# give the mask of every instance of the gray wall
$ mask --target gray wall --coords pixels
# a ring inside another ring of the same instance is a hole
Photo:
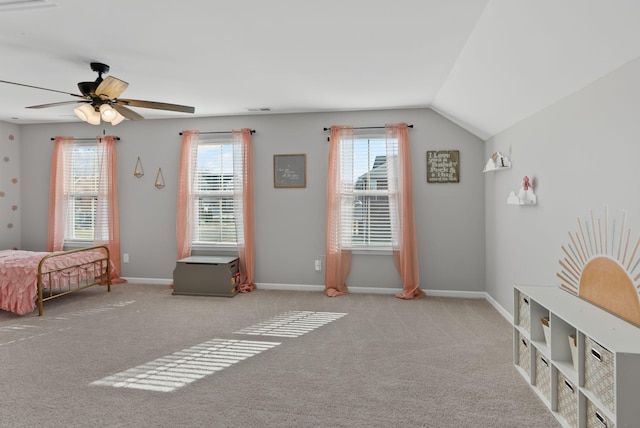
[[[603,218],[604,206],[608,206],[610,218],[621,220],[623,209],[628,211],[627,223],[632,229],[631,239],[634,243],[640,229],[640,201],[638,197],[640,184],[635,175],[640,157],[640,58],[607,75],[582,90],[547,108],[491,139],[485,145],[485,158],[497,150],[511,156],[512,169],[485,175],[486,267],[487,292],[503,307],[513,314],[512,286],[517,283],[527,284],[560,285],[556,275],[560,270],[559,260],[564,257],[560,247],[570,241],[568,233],[578,230],[578,219],[588,219],[591,210],[595,219]],[[524,207],[505,205],[510,190],[517,190],[524,175],[533,176],[539,205]]]
[[[324,285],[324,272],[314,271],[314,260],[325,253],[326,178],[328,154],[327,134],[322,128],[332,125],[376,126],[403,121],[416,125],[410,132],[413,162],[414,188],[422,288],[430,290],[485,292],[483,168],[485,154],[481,140],[429,109],[408,109],[304,114],[274,114],[162,120],[126,121],[116,127],[106,126],[106,133],[118,135],[119,196],[121,223],[121,249],[130,255],[130,263],[122,265],[122,277],[170,280],[176,259],[175,219],[181,130],[222,131],[243,127],[255,129],[254,142],[256,283],[274,286]],[[53,136],[94,137],[104,129],[81,123],[20,125],[22,184],[21,240],[23,249],[43,251],[46,247],[49,176]],[[348,285],[352,288],[400,289],[401,284],[390,256],[355,255]],[[305,153],[307,157],[307,187],[303,189],[273,189],[273,154]],[[435,184],[426,183],[426,150],[450,150],[461,151],[461,183]],[[159,191],[154,186],[155,175],[161,166],[167,187]],[[132,174],[139,155],[146,175],[138,180]]]
[[[19,126],[3,122],[0,122],[0,250],[4,249],[19,248],[21,245],[20,239],[22,206],[21,199],[20,152],[21,143],[19,137]]]

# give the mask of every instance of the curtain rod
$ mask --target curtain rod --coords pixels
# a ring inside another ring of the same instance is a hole
[[[99,136],[95,138],[73,138],[74,141],[93,141],[97,138],[103,138],[103,136]],[[120,137],[117,137],[116,135],[115,140],[120,141]],[[55,137],[53,137],[52,136],[51,141],[55,141]]]
[[[210,131],[206,132],[199,132],[199,134],[218,134],[231,133],[234,131]],[[251,134],[253,134],[257,132],[254,130],[250,130]],[[183,133],[179,131],[179,135],[183,135]]]
[[[372,126],[368,127],[355,127],[352,129],[384,129],[387,127],[383,126]],[[332,128],[328,128],[327,127],[323,128],[324,131],[328,131]],[[413,128],[414,126],[412,123],[411,125],[407,125],[408,128]]]

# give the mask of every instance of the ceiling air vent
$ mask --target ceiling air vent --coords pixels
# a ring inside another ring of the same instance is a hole
[[[0,0],[0,11],[8,11],[21,10],[41,8],[56,7],[58,5],[52,0]]]
[[[250,112],[270,112],[271,110],[271,108],[267,107],[252,107],[245,109]]]

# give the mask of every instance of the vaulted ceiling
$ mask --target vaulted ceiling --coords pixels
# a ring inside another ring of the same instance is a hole
[[[121,97],[195,106],[195,115],[140,108],[134,110],[150,119],[179,117],[257,114],[251,110],[269,109],[265,114],[399,108],[430,107],[485,140],[640,56],[640,1],[630,0],[397,0],[388,3],[365,0],[325,0],[319,3],[296,0],[236,0],[232,1],[192,0],[157,2],[122,0],[26,0],[23,5],[15,0],[0,0],[0,79],[79,95],[77,82],[94,80],[97,76],[88,64],[95,61],[110,65],[109,74],[130,83]],[[71,104],[33,110],[24,107],[73,100],[73,96],[0,82],[0,120],[21,124],[77,121]]]

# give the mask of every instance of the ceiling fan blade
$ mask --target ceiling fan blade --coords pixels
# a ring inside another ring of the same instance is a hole
[[[140,120],[144,119],[144,117],[130,109],[122,105],[117,103],[113,103],[112,105],[114,109],[127,119],[134,120]]]
[[[16,85],[26,87],[43,90],[60,93],[68,95],[75,96],[73,97],[85,98],[85,96],[68,92],[51,89],[36,86],[18,83],[9,81],[1,80],[0,79],[0,83],[4,83]]]
[[[123,104],[127,106],[136,107],[156,109],[188,113],[195,113],[195,107],[174,104],[159,102],[148,101],[129,99],[118,99],[117,102]]]
[[[79,100],[75,101],[68,101],[52,103],[31,106],[25,107],[31,109],[36,109],[52,107],[71,104],[82,103],[86,103],[91,102],[88,100]]]
[[[103,96],[109,99],[114,99],[121,95],[128,86],[128,83],[112,76],[108,76],[99,84],[94,93],[98,96]]]

